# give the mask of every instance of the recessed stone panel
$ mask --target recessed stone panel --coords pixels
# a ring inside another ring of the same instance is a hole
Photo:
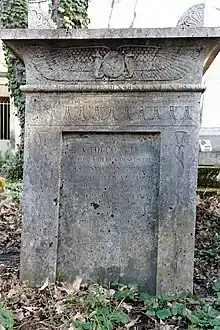
[[[160,134],[150,134],[107,134],[76,134],[72,133],[63,135],[61,172],[59,239],[58,269],[61,274],[65,270],[69,278],[75,275],[80,275],[87,280],[110,280],[117,278],[140,283],[145,288],[155,292],[156,280],[157,247],[158,209],[160,164]]]

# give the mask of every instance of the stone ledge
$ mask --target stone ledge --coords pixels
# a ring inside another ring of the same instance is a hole
[[[107,91],[116,92],[122,92],[120,91],[127,92],[125,91],[132,92],[148,91],[151,92],[200,92],[200,93],[205,91],[206,87],[200,84],[143,84],[139,83],[133,84],[112,84],[108,83],[108,84],[103,85],[93,84],[95,85],[71,84],[56,84],[34,85],[34,84],[22,86],[22,90],[26,93],[45,92],[45,93],[58,92],[68,93],[69,92],[109,92]]]
[[[127,39],[150,39],[158,39],[169,38],[173,39],[186,38],[220,38],[220,27],[200,27],[184,29],[175,27],[173,28],[145,28],[123,29],[69,29],[71,30],[63,29],[0,29],[0,39],[4,40],[23,39],[32,40],[34,44],[34,40],[51,39],[51,40],[58,39]]]

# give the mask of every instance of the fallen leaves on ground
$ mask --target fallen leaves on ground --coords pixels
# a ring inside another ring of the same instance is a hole
[[[213,293],[212,286],[213,281],[217,281],[219,274],[218,275],[220,256],[220,195],[207,198],[198,198],[197,203],[196,241],[195,244],[195,261],[194,284],[194,290],[197,295],[202,295],[206,296]],[[17,253],[20,251],[21,233],[21,206],[13,203],[4,203],[0,208],[0,261],[2,253]],[[66,288],[67,291],[74,291],[75,289],[69,284]]]
[[[0,330],[10,329],[19,330],[133,330],[185,330],[196,318],[194,312],[201,310],[201,316],[202,318],[206,308],[213,312],[209,321],[216,322],[220,315],[220,310],[217,316],[213,314],[217,313],[218,301],[216,297],[211,297],[208,299],[200,300],[196,297],[184,294],[180,295],[155,297],[143,292],[141,296],[137,290],[134,296],[134,289],[128,286],[123,286],[123,290],[113,285],[114,289],[110,289],[97,284],[85,285],[79,276],[71,283],[71,288],[76,287],[73,291],[66,290],[67,283],[58,282],[53,284],[47,279],[41,288],[32,288],[26,283],[19,282],[17,275],[17,269],[7,267],[1,268],[0,277],[0,305],[0,323],[1,325],[1,306],[4,306],[12,319],[14,323],[13,327],[6,327],[0,328]],[[124,297],[117,296],[117,292],[124,293]],[[205,327],[205,329],[217,329],[219,328]],[[195,329],[203,329],[199,327]]]
[[[197,205],[196,237],[195,244],[195,258],[194,281],[194,290],[195,294],[205,296],[209,295],[213,293],[212,287],[212,283],[215,281],[220,280],[220,273],[218,274],[220,271],[220,195],[207,198],[198,198]]]
[[[118,289],[112,288],[101,288],[95,285],[91,286],[83,282],[81,277],[77,277],[70,283],[61,283],[51,284],[47,278],[44,284],[39,288],[34,289],[29,287],[27,283],[20,283],[18,279],[19,269],[17,265],[0,263],[0,300],[6,304],[6,308],[15,316],[13,329],[22,330],[72,330],[85,329],[98,330],[88,322],[101,317],[100,313],[115,321],[115,317],[122,321],[120,325],[112,327],[112,330],[120,330],[124,329],[129,330],[181,330],[186,329],[182,323],[178,323],[175,317],[168,317],[166,322],[161,323],[158,319],[159,312],[152,316],[146,314],[143,309],[143,303],[139,301],[136,293],[131,291],[128,297],[123,298],[123,294],[126,294],[127,287],[125,286]],[[219,252],[220,222],[220,196],[202,199],[198,198],[197,209],[195,259],[194,290],[197,295],[209,296],[213,294],[212,283],[218,279],[219,260],[220,256]],[[0,207],[0,253],[10,252],[19,252],[20,248],[21,218],[21,206],[11,203],[6,203]],[[101,290],[102,301],[100,303],[102,307],[96,308],[97,301],[93,298],[100,294],[99,290]],[[111,305],[111,313],[105,308],[107,303]],[[216,303],[212,295],[209,299],[210,304]],[[10,329],[4,325],[0,325],[0,330]],[[119,302],[115,297],[121,297]],[[199,308],[196,305],[192,308]]]
[[[5,203],[1,205],[0,206],[0,254],[5,253],[18,252],[20,251],[21,235],[21,206],[17,204],[11,203]]]

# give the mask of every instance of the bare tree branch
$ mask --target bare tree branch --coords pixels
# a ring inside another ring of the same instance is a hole
[[[116,2],[115,0],[112,0],[110,13],[108,23],[108,28],[110,28],[110,25],[113,12]]]
[[[135,0],[134,10],[133,15],[133,19],[130,25],[130,28],[133,28],[136,18],[137,14],[137,6],[138,0]]]

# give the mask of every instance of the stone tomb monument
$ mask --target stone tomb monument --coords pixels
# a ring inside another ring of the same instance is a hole
[[[196,187],[200,114],[200,98],[204,88],[201,84],[204,65],[219,52],[220,29],[202,28],[179,28],[156,29],[88,30],[6,30],[0,32],[1,39],[25,61],[27,82],[23,89],[26,94],[26,117],[21,268],[21,279],[39,283],[49,276],[53,280],[60,274],[65,274],[69,280],[79,274],[87,281],[112,280],[118,278],[122,281],[139,283],[142,288],[151,292],[176,292],[182,290],[192,290],[193,273]]]

